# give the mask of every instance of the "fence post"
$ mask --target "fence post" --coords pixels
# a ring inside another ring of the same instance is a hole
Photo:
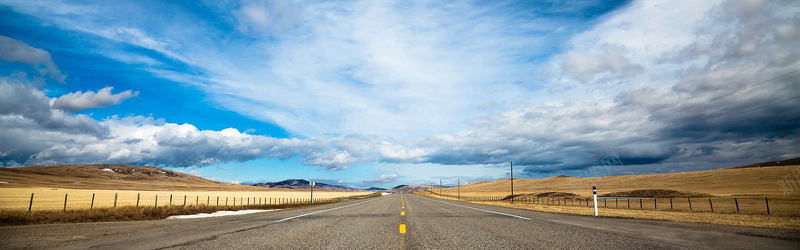
[[[630,197],[629,199],[628,197],[627,202],[628,209],[630,209]]]
[[[669,198],[670,202],[670,210],[673,210],[673,202],[671,197]]]
[[[196,206],[200,205],[199,204],[199,195],[197,195],[196,198]]]
[[[93,194],[90,206],[90,210],[94,209],[93,208],[93,204],[95,199],[95,193],[93,193]]]
[[[640,200],[640,210],[643,209],[642,199],[638,199]]]
[[[654,198],[654,210],[657,210],[657,198]]]
[[[114,208],[116,208],[117,204],[118,197],[118,193],[115,193],[114,204]]]
[[[767,214],[770,214],[769,206],[768,197],[765,197],[766,208],[767,210]]]
[[[66,211],[67,203],[68,194],[65,194],[64,207],[64,209],[62,210]]]
[[[618,198],[615,198],[616,208],[618,208]]]
[[[219,196],[217,196],[216,202],[216,206],[219,206]]]
[[[711,199],[712,198],[708,198],[710,206],[711,211],[713,214],[713,205]]]
[[[691,212],[692,211],[693,211],[691,203],[691,198],[687,198],[689,207]]]
[[[736,207],[737,213],[739,213],[739,209],[738,200],[737,198],[734,198],[735,203]]]
[[[32,192],[30,200],[28,213],[30,213],[32,210],[32,205],[34,196],[34,192],[33,194]]]
[[[228,206],[228,203],[229,197],[226,197],[225,202],[225,206]]]
[[[207,203],[204,205],[209,206],[210,206],[210,196],[207,196]]]
[[[157,193],[155,196],[155,207],[157,207],[158,197]]]

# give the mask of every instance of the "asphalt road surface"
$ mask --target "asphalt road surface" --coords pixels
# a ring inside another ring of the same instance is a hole
[[[45,249],[50,248],[73,249],[350,249],[696,249],[701,248],[724,249],[800,249],[800,231],[643,220],[595,217],[555,214],[442,200],[406,194],[389,196],[302,208],[253,214],[211,218],[124,222],[40,225],[0,227],[0,249]]]

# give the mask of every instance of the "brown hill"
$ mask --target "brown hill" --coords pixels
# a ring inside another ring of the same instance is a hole
[[[592,193],[591,186],[597,186],[599,195],[617,192],[627,192],[646,189],[664,189],[682,193],[699,193],[703,195],[720,196],[735,196],[740,197],[749,196],[762,197],[766,196],[777,197],[800,198],[800,191],[795,188],[791,190],[784,189],[780,181],[789,179],[795,181],[793,185],[800,185],[794,175],[793,171],[800,172],[800,165],[785,166],[734,168],[689,172],[639,175],[624,175],[601,177],[565,177],[561,176],[538,179],[514,179],[514,194],[534,194],[550,192],[557,192],[574,193],[583,197],[590,197]],[[506,197],[510,192],[510,179],[505,179],[496,181],[475,183],[460,187],[462,196],[485,196]],[[448,194],[453,194],[457,193],[457,188],[447,188],[442,191]]]
[[[9,187],[36,187],[59,188],[90,189],[144,190],[181,190],[185,189],[200,190],[223,190],[264,191],[264,187],[256,187],[218,182],[187,174],[167,170],[155,167],[105,164],[97,164],[93,165],[73,165],[37,166],[14,168],[0,168],[0,182],[8,182],[0,184],[0,188]]]
[[[787,166],[800,165],[800,158],[794,158],[790,159],[787,159],[783,160],[766,162],[756,163],[748,165],[733,167],[734,168],[745,168],[764,167],[785,166]]]
[[[711,195],[699,193],[686,192],[682,192],[673,190],[659,189],[639,189],[641,190],[624,191],[620,192],[616,192],[599,195],[601,197],[629,197],[652,198],[700,198],[711,197]]]

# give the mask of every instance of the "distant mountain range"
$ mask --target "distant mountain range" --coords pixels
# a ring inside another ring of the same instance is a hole
[[[424,185],[411,186],[407,185],[400,185],[386,191],[400,193],[411,193],[435,189],[433,188],[438,188],[438,186]]]
[[[300,189],[310,189],[310,183],[308,180],[300,179],[287,179],[287,180],[276,182],[269,182],[252,184],[252,186],[264,187],[275,188]],[[315,190],[334,191],[346,192],[353,191],[364,191],[364,189],[353,188],[345,186],[339,185],[331,185],[323,183],[316,182],[314,188]],[[372,191],[370,188],[366,190]]]
[[[376,187],[371,187],[364,190],[371,191],[381,191],[386,190],[388,189]]]

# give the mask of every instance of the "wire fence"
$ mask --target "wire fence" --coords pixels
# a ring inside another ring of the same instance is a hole
[[[759,214],[800,217],[800,199],[793,199],[777,197],[722,197],[700,198],[649,198],[627,197],[598,197],[597,203],[598,208],[658,211],[673,211],[719,213]],[[467,201],[490,202],[499,202],[558,206],[571,206],[590,207],[594,206],[593,198],[585,197],[539,197],[527,195],[521,195],[514,197],[493,197],[463,196],[448,194],[442,194],[428,191],[434,195]]]
[[[33,211],[54,210],[74,210],[102,208],[113,208],[126,206],[131,207],[145,207],[188,206],[240,206],[263,205],[287,205],[321,203],[329,202],[350,197],[320,198],[300,198],[245,196],[223,196],[175,194],[163,195],[158,194],[150,195],[141,193],[122,195],[118,193],[114,193],[112,197],[108,195],[99,196],[93,192],[90,198],[88,194],[82,193],[72,196],[68,193],[56,198],[52,195],[46,195],[43,197],[37,197],[35,193],[31,193],[30,197],[26,197],[25,206],[19,201],[20,197],[16,197],[16,206],[5,206],[3,210],[19,210],[24,209],[29,212]]]

